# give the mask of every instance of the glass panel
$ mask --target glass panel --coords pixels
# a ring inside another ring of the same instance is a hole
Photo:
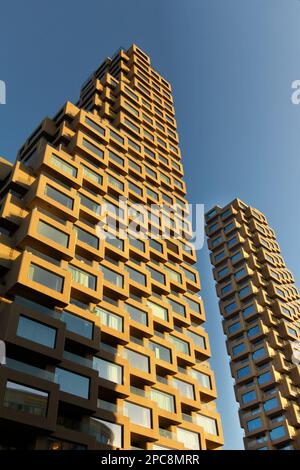
[[[105,135],[105,132],[103,128],[101,127],[88,117],[86,115],[85,120],[85,122],[91,127],[96,130],[99,134],[104,135]]]
[[[190,345],[186,342],[182,340],[171,335],[169,337],[171,343],[173,343],[176,349],[176,351],[181,353],[188,354],[190,353],[189,346]]]
[[[171,353],[170,349],[153,342],[149,342],[150,348],[155,353],[155,357],[158,359],[163,360],[170,363],[171,361]]]
[[[205,388],[212,389],[210,376],[199,371],[192,369],[191,372],[191,376],[197,380],[200,385],[201,386]]]
[[[122,384],[123,382],[123,367],[105,360],[101,359],[97,357],[93,357],[93,368],[98,371],[98,375],[102,378],[118,384]]]
[[[73,209],[74,200],[61,192],[52,187],[53,186],[46,185],[45,188],[45,195],[50,198],[54,200],[58,203],[64,206],[69,209]]]
[[[66,323],[66,327],[68,331],[72,332],[89,339],[92,339],[93,335],[93,328],[94,324],[93,323],[78,316],[72,314],[68,312],[62,312],[60,319],[64,322]]]
[[[48,393],[32,388],[19,384],[14,382],[8,381],[6,385],[3,403],[4,407],[27,413],[37,416],[46,417],[47,413],[48,401]]]
[[[77,169],[71,165],[64,161],[64,160],[53,154],[52,153],[51,159],[51,163],[52,163],[58,168],[64,172],[69,174],[70,175],[75,178],[77,177]]]
[[[148,324],[148,320],[147,313],[139,309],[128,304],[125,304],[125,308],[126,310],[129,314],[131,319],[142,324],[146,325]]]
[[[64,278],[60,276],[56,275],[45,269],[44,269],[37,265],[31,263],[29,268],[28,277],[31,280],[45,286],[58,292],[62,292],[64,284]]]
[[[99,238],[80,228],[75,226],[74,229],[77,235],[78,240],[79,240],[84,243],[85,243],[93,248],[98,249],[99,245]]]
[[[82,143],[85,148],[91,151],[101,158],[102,160],[104,153],[101,149],[94,145],[89,141],[85,139],[83,139]]]
[[[134,404],[130,402],[124,401],[124,415],[128,417],[132,423],[137,424],[144,427],[151,428],[152,426],[151,412],[149,408],[146,408],[142,406]]]
[[[97,173],[93,171],[89,168],[83,165],[83,173],[86,177],[100,185],[102,185],[102,176],[97,174]]]
[[[123,288],[124,280],[123,276],[121,274],[117,274],[117,273],[102,265],[100,265],[99,268],[102,272],[105,280],[113,284],[117,287],[119,288]]]
[[[99,316],[100,316],[102,324],[106,325],[108,327],[116,330],[122,332],[123,330],[123,318],[120,316],[112,313],[100,307],[96,307],[95,310],[95,314]]]
[[[68,247],[69,240],[69,236],[63,232],[44,222],[40,220],[37,227],[37,232],[41,235],[63,246],[64,247]]]
[[[207,433],[212,434],[217,436],[218,434],[217,424],[215,419],[199,414],[196,414],[196,421],[198,425],[202,426]]]
[[[101,213],[101,206],[92,200],[82,194],[79,194],[81,204],[85,207],[98,215],[102,214]]]
[[[178,389],[181,395],[193,400],[195,397],[194,393],[194,389],[193,385],[175,378],[174,377],[173,382],[174,387]]]
[[[193,450],[200,450],[199,440],[199,436],[198,433],[197,433],[183,429],[178,427],[177,430],[177,439],[178,441],[183,443],[186,448]]]
[[[170,412],[175,412],[175,403],[174,396],[157,390],[152,388],[151,393],[151,400],[155,401],[157,404],[159,408],[166,410]]]
[[[138,283],[144,286],[146,285],[146,276],[138,271],[128,266],[125,267],[125,268],[129,275],[129,278],[133,281]]]
[[[53,349],[55,347],[56,337],[56,332],[57,330],[46,325],[28,318],[20,315],[19,320],[17,331],[17,335],[37,343]]]
[[[69,264],[68,269],[71,272],[72,278],[74,282],[92,290],[96,290],[96,277],[92,275],[87,272],[80,269],[74,266],[70,265]]]
[[[124,358],[126,358],[131,366],[132,367],[139,369],[144,372],[149,372],[149,358],[146,356],[138,353],[126,348],[124,348]]]
[[[89,394],[90,378],[86,377],[61,368],[55,368],[55,382],[59,384],[61,391],[74,395],[87,399],[89,398]]]
[[[122,438],[123,428],[121,425],[102,420],[95,418],[90,418],[89,434],[95,437],[98,442],[107,445],[113,446],[117,448],[122,448]]]
[[[155,303],[148,300],[147,303],[147,304],[151,310],[153,315],[156,317],[160,318],[163,320],[168,321],[168,311],[166,308],[159,305]]]

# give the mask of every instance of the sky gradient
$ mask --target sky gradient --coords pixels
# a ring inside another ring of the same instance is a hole
[[[150,0],[116,0],[109,2],[101,0],[40,2],[36,0],[22,2],[12,1],[1,7],[0,52],[0,79],[7,83],[7,105],[0,105],[0,154],[13,161],[24,141],[46,115],[53,117],[66,100],[76,102],[81,84],[106,56],[110,56],[121,46],[127,48],[134,42],[151,57],[152,64],[172,85],[189,202],[206,204],[206,211],[216,204],[224,205],[236,197],[264,212],[275,231],[288,267],[294,274],[297,282],[300,278],[300,257],[298,247],[300,227],[299,208],[299,191],[300,107],[291,103],[291,83],[300,78],[300,0]],[[225,344],[207,249],[198,252],[198,262],[207,317],[207,327],[213,352],[212,365],[216,374],[219,399],[218,408],[222,416],[226,449],[242,449],[242,434],[239,425]]]

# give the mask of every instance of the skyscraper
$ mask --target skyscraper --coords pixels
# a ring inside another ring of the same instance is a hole
[[[210,351],[208,337],[203,327],[205,316],[202,300],[198,295],[200,284],[198,273],[193,266],[196,260],[195,251],[189,240],[191,228],[184,216],[187,212],[183,174],[170,84],[151,68],[149,57],[133,44],[128,51],[121,49],[103,63],[82,87],[78,104],[67,102],[52,119],[46,118],[22,146],[13,167],[2,159],[0,206],[1,339],[6,345],[6,365],[0,368],[0,444],[2,448],[63,449],[218,449],[223,443],[220,419],[215,406],[216,391],[213,373],[208,362]]]
[[[300,335],[300,297],[291,272],[287,269],[273,230],[269,226],[265,215],[237,199],[223,208],[216,206],[206,214],[208,245],[211,252],[211,261],[214,267],[213,271],[220,308],[223,319],[223,328],[227,338],[227,348],[231,361],[231,370],[235,383],[235,394],[240,406],[239,412],[241,425],[245,432],[244,444],[246,449],[300,449],[300,412],[299,405],[300,379],[296,352]]]

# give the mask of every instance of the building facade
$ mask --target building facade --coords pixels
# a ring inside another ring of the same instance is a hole
[[[127,50],[120,49],[112,58],[107,58],[83,85],[77,104],[67,102],[53,119],[46,118],[23,145],[13,166],[2,160],[0,176],[0,299],[0,338],[6,345],[6,364],[0,367],[0,445],[2,449],[219,449],[223,442],[220,419],[215,407],[216,389],[213,373],[208,362],[210,352],[208,336],[203,327],[205,315],[202,301],[198,294],[201,285],[195,267],[196,254],[190,241],[191,227],[184,219],[187,212],[183,174],[170,84],[151,68],[149,57],[134,45]],[[139,212],[139,206],[150,208],[151,215]]]
[[[211,260],[221,314],[223,318],[223,329],[225,334],[232,375],[235,381],[235,395],[240,407],[239,412],[241,425],[245,433],[244,443],[246,449],[262,449],[267,450],[300,448],[300,410],[299,405],[300,379],[295,352],[300,336],[300,297],[291,272],[287,269],[273,230],[269,226],[265,216],[257,210],[237,199],[223,208],[216,206],[206,214],[208,245],[211,252]]]

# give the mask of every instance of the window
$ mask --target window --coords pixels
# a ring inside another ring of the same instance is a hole
[[[74,200],[51,186],[47,184],[45,187],[45,195],[53,200],[69,209],[73,209]]]
[[[253,352],[252,356],[254,360],[265,356],[266,354],[265,348],[263,347],[261,348],[260,348]]]
[[[140,284],[144,286],[146,286],[146,277],[144,274],[129,266],[125,266],[125,268],[129,275],[129,279]]]
[[[39,220],[37,228],[37,231],[40,235],[45,237],[59,244],[63,247],[67,248],[68,246],[69,240],[69,236],[63,232],[55,228],[49,224]]]
[[[186,333],[193,341],[197,347],[198,346],[202,348],[202,349],[206,349],[206,344],[205,337],[199,334],[197,334],[189,330],[187,330]]]
[[[193,432],[179,427],[177,427],[177,440],[180,442],[184,443],[184,446],[189,449],[194,450],[200,450],[199,440],[199,436],[198,433]]]
[[[147,304],[151,311],[154,316],[161,319],[165,321],[168,321],[168,311],[166,308],[159,305],[155,303],[148,300],[147,303]]]
[[[235,273],[234,275],[237,280],[244,276],[247,273],[246,268],[243,268],[241,269],[236,272]]]
[[[176,389],[178,389],[181,395],[189,399],[194,400],[195,398],[194,390],[194,386],[193,385],[181,380],[174,378],[173,379],[173,384]]]
[[[186,310],[184,306],[185,305],[180,304],[177,302],[169,298],[168,297],[168,301],[171,306],[172,310],[176,313],[184,317],[186,316]]]
[[[224,258],[225,256],[225,252],[224,250],[219,253],[215,255],[215,261],[218,262]]]
[[[251,337],[256,335],[260,333],[260,327],[259,325],[255,325],[255,326],[250,328],[247,332],[248,337]]]
[[[153,268],[149,266],[148,265],[148,269],[151,275],[151,278],[156,281],[162,284],[165,284],[165,278],[164,274],[161,273]]]
[[[232,286],[230,282],[229,284],[225,285],[221,290],[221,294],[224,295],[231,291],[232,290]]]
[[[184,297],[184,299],[187,303],[192,311],[199,313],[201,313],[201,308],[199,303],[193,300],[188,297]]]
[[[113,363],[97,357],[93,357],[93,368],[98,371],[98,375],[102,378],[109,381],[113,382],[117,384],[122,384],[123,382],[123,367]]]
[[[224,310],[226,314],[228,314],[235,310],[237,307],[237,306],[236,302],[233,302],[229,304],[224,307]]]
[[[245,405],[246,404],[252,401],[257,399],[256,391],[254,390],[253,390],[246,393],[242,394],[242,401]]]
[[[124,415],[128,417],[132,423],[145,427],[150,428],[152,427],[152,423],[151,410],[148,408],[138,405],[132,403],[127,401],[124,401]]]
[[[123,275],[119,274],[112,270],[102,265],[100,265],[99,268],[103,274],[104,279],[109,282],[113,284],[117,287],[119,288],[123,288],[124,283],[124,279]]]
[[[54,290],[61,293],[63,290],[64,282],[64,278],[53,273],[31,262],[29,269],[28,277],[29,279],[46,287]]]
[[[241,259],[242,255],[241,252],[238,252],[234,254],[231,258],[232,263],[234,263]]]
[[[101,317],[101,323],[108,327],[116,330],[122,332],[123,330],[123,318],[120,316],[110,312],[106,310],[101,307],[96,307],[95,310],[95,314]]]
[[[249,432],[253,432],[254,431],[262,426],[262,423],[261,418],[258,418],[251,420],[247,422],[247,427]]]
[[[191,376],[197,380],[200,386],[201,386],[208,389],[212,389],[211,379],[209,375],[205,374],[200,371],[199,371],[192,369],[191,372]]]
[[[52,163],[58,168],[64,172],[75,178],[77,177],[77,169],[73,166],[69,164],[64,160],[53,154],[52,153],[51,159],[51,163]]]
[[[77,235],[77,239],[82,242],[90,246],[95,249],[98,249],[99,247],[99,238],[80,228],[75,226],[74,228]]]
[[[174,413],[175,411],[175,403],[174,396],[164,392],[154,389],[152,389],[150,393],[151,400],[155,401],[158,407],[167,411]]]
[[[174,281],[178,283],[182,283],[182,278],[181,274],[177,272],[172,269],[165,266],[165,269],[168,273],[171,280],[172,281]]]
[[[98,184],[99,186],[102,185],[103,180],[102,176],[97,173],[93,171],[89,168],[84,165],[82,165],[83,167],[83,172],[84,176]]]
[[[240,330],[241,326],[240,322],[239,321],[233,324],[228,327],[228,333],[230,334],[234,333],[239,330]]]
[[[173,343],[177,352],[186,354],[190,354],[190,351],[189,344],[185,341],[171,335],[169,337],[171,343]]]
[[[33,415],[42,417],[46,417],[47,413],[48,403],[48,393],[40,390],[16,383],[11,381],[7,381],[5,390],[4,399],[3,403],[4,407],[19,411]]]
[[[96,276],[92,275],[91,274],[76,267],[69,264],[68,268],[69,272],[71,272],[73,282],[74,282],[81,285],[86,288],[93,289],[91,290],[96,290],[96,284],[97,284],[96,280]]]
[[[121,191],[125,190],[124,189],[124,184],[120,181],[111,175],[109,173],[108,178],[108,183],[112,186],[116,188]]]
[[[171,361],[171,353],[170,349],[167,348],[154,342],[150,341],[149,344],[151,350],[154,351],[155,355],[156,358],[170,363]]]
[[[89,394],[90,378],[86,377],[61,368],[55,368],[55,382],[59,384],[61,391],[87,399],[89,398]]]
[[[125,310],[129,313],[130,319],[134,320],[135,321],[144,325],[146,325],[148,324],[148,320],[147,313],[142,310],[135,307],[131,305],[127,304],[125,304]]]
[[[273,409],[278,407],[279,405],[278,399],[277,396],[266,401],[265,402],[263,406],[265,411],[269,411]]]
[[[17,331],[17,336],[24,338],[52,349],[55,347],[56,338],[56,334],[57,330],[42,323],[35,321],[24,316],[20,314],[19,321]]]
[[[109,155],[110,159],[119,165],[123,167],[124,165],[124,159],[117,155],[111,151],[109,151]]]
[[[250,305],[243,310],[243,314],[244,318],[246,318],[252,313],[255,311],[255,307],[254,304],[252,304]]]
[[[245,287],[239,291],[239,297],[243,297],[247,295],[251,292],[250,286],[247,286]]]
[[[117,424],[96,418],[90,418],[89,427],[89,434],[93,436],[98,442],[105,445],[109,445],[117,448],[121,448],[123,439],[123,429],[122,425]]]
[[[80,200],[81,205],[85,207],[93,212],[98,215],[102,214],[101,213],[101,206],[89,198],[82,194],[79,194]]]
[[[88,117],[86,115],[85,120],[86,124],[87,124],[99,133],[99,134],[104,135],[105,135],[105,132],[103,128],[101,127]]]
[[[270,372],[269,371],[265,373],[258,376],[258,382],[260,385],[265,383],[266,382],[270,381],[272,378],[272,376]]]
[[[82,142],[84,147],[92,152],[102,159],[104,154],[104,153],[100,148],[93,144],[89,141],[85,139],[84,138]]]
[[[237,378],[242,378],[250,374],[251,371],[250,366],[246,366],[237,370]]]
[[[137,368],[138,369],[144,372],[149,372],[149,360],[148,356],[143,355],[134,351],[130,349],[124,348],[124,356],[128,361],[131,367]]]
[[[205,432],[209,434],[216,435],[217,437],[218,433],[217,423],[215,419],[199,414],[196,414],[196,421],[198,425],[202,426]]]
[[[241,343],[237,345],[232,348],[232,352],[233,356],[235,356],[246,350],[246,346],[245,343]]]
[[[216,247],[218,244],[222,242],[222,237],[220,236],[218,237],[211,242],[212,246],[212,247]]]
[[[271,441],[284,437],[286,435],[286,431],[284,426],[280,426],[275,428],[270,431],[270,437]]]
[[[128,183],[128,187],[130,191],[132,191],[137,194],[141,196],[142,196],[143,192],[142,189],[133,183],[129,181]]]
[[[229,273],[229,269],[227,266],[223,268],[219,271],[218,272],[217,274],[220,279],[222,277]]]
[[[93,330],[94,324],[91,322],[83,318],[65,311],[61,313],[60,320],[66,323],[66,329],[71,332],[75,333],[81,336],[85,337],[89,339],[92,339],[93,335]]]

